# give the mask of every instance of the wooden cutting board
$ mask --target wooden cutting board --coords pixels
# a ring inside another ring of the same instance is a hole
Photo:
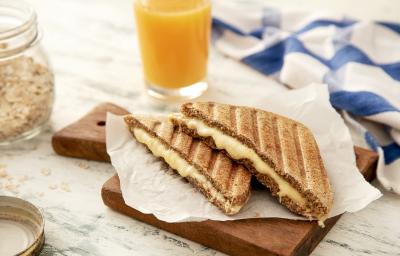
[[[231,255],[243,256],[252,255],[308,255],[312,251],[338,220],[340,216],[334,217],[325,221],[325,228],[320,228],[316,222],[299,221],[275,218],[263,219],[250,219],[234,221],[213,221],[174,223],[169,223],[161,221],[149,214],[144,214],[130,207],[125,204],[121,193],[118,176],[114,175],[104,184],[101,191],[103,202],[112,209],[141,221]],[[53,135],[52,144],[55,151],[61,155],[100,161],[110,161],[106,152],[105,139],[105,128],[106,112],[123,115],[129,112],[111,103],[104,103],[97,107],[77,122],[66,127]],[[355,147],[357,165],[360,171],[369,182],[374,178],[378,155],[370,150]]]

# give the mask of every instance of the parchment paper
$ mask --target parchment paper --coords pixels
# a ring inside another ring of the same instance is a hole
[[[293,219],[305,219],[297,215],[291,213],[265,190],[253,190],[249,201],[239,213],[233,216],[224,215],[219,209],[207,201],[205,197],[182,178],[166,168],[165,164],[150,154],[144,146],[134,140],[126,127],[122,118],[108,113],[106,129],[107,150],[120,179],[122,193],[126,204],[144,213],[154,214],[158,219],[169,222],[198,221],[207,219],[218,220],[230,220],[247,218],[274,217]],[[303,123],[311,129],[315,136],[334,192],[334,204],[329,216],[334,216],[346,212],[356,212],[381,196],[381,192],[365,181],[356,166],[353,145],[349,132],[341,117],[330,105],[327,87],[323,85],[311,85],[302,89],[276,93],[265,96],[258,95],[253,98],[242,99],[233,102],[253,106],[287,116]]]

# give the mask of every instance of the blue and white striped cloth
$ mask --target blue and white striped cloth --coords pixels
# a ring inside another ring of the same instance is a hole
[[[238,60],[292,88],[299,88],[314,82],[325,83],[329,85],[331,105],[341,111],[351,130],[354,142],[361,146],[366,146],[378,152],[380,156],[378,171],[378,179],[385,188],[400,194],[400,50],[400,24],[385,22],[359,21],[337,14],[327,13],[281,12],[275,9],[266,8],[251,12],[226,7],[214,8],[213,31],[216,36],[215,46],[224,54]]]

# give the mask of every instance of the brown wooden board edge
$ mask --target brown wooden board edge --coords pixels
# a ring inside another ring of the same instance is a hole
[[[215,230],[212,224],[215,221],[176,223],[167,223],[159,220],[154,216],[150,214],[144,214],[126,205],[123,199],[120,191],[111,188],[119,187],[119,180],[116,174],[103,185],[101,193],[104,204],[112,209],[146,223],[175,234],[228,254],[235,255],[248,255],[247,252],[252,252],[252,255],[274,255],[276,252],[267,251],[263,248],[255,245],[250,245],[247,243],[243,243],[238,239],[231,236],[219,236],[220,241],[217,244],[215,241],[211,242],[205,237],[214,235]],[[341,215],[325,220],[325,228],[321,228],[315,222],[309,230],[302,241],[298,243],[293,253],[285,255],[309,255],[340,218]],[[372,180],[377,161],[377,155],[369,150],[361,149],[357,149],[359,152],[357,161],[359,169],[361,169],[364,176],[368,181]],[[293,220],[284,220],[290,222],[297,222]],[[235,246],[225,246],[232,243]],[[202,236],[197,235],[201,232]]]
[[[154,216],[150,214],[144,214],[137,210],[126,205],[120,193],[115,191],[108,191],[104,188],[107,188],[107,183],[119,182],[118,177],[113,175],[106,183],[102,190],[102,194],[103,202],[110,208],[140,221],[193,241],[230,255],[250,255],[254,256],[271,255],[271,252],[267,251],[263,248],[253,244],[244,243],[240,238],[233,237],[228,234],[226,236],[222,235],[218,236],[218,239],[214,239],[216,233],[221,233],[221,230],[217,230],[213,224],[215,222],[209,220],[202,222],[193,222],[169,223],[159,220]],[[238,252],[243,252],[243,254],[238,254]]]
[[[86,159],[109,162],[110,160],[106,151],[105,138],[105,123],[106,113],[109,112],[119,115],[123,115],[129,113],[124,109],[111,103],[102,103],[86,115],[76,122],[66,127],[53,135],[52,142],[53,147],[56,153],[61,155]],[[105,204],[111,208],[139,220],[205,245],[210,247],[228,253],[232,254],[236,253],[223,245],[241,243],[240,239],[234,241],[229,237],[230,241],[209,244],[205,241],[198,238],[197,234],[189,231],[202,229],[201,231],[212,236],[215,229],[212,225],[213,221],[208,221],[209,225],[204,226],[204,222],[200,225],[193,223],[173,224],[161,222],[151,215],[141,213],[125,205],[121,195],[118,191],[106,191],[108,183],[117,178],[113,177],[105,183],[102,189],[102,197]],[[308,233],[291,254],[284,255],[305,255],[311,252],[332,227],[341,216],[330,219],[326,221],[326,228],[322,229],[315,225],[310,229]],[[365,178],[370,181],[375,178],[376,163],[378,157],[376,153],[366,149],[355,147],[355,153],[358,166]],[[251,247],[242,247],[246,251],[250,251],[257,248]],[[178,225],[183,231],[174,231]],[[107,197],[108,192],[111,196]],[[123,208],[119,207],[119,203]]]
[[[81,158],[88,160],[93,160],[97,161],[110,162],[110,159],[106,151],[105,134],[105,130],[106,116],[108,112],[118,115],[124,115],[129,113],[128,111],[112,103],[105,102],[99,105],[94,108],[87,114],[75,122],[54,133],[52,137],[52,145],[53,149],[57,154],[68,157]]]

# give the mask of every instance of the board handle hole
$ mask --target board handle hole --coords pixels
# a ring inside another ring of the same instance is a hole
[[[97,124],[99,126],[105,126],[106,122],[104,121],[98,121]]]

